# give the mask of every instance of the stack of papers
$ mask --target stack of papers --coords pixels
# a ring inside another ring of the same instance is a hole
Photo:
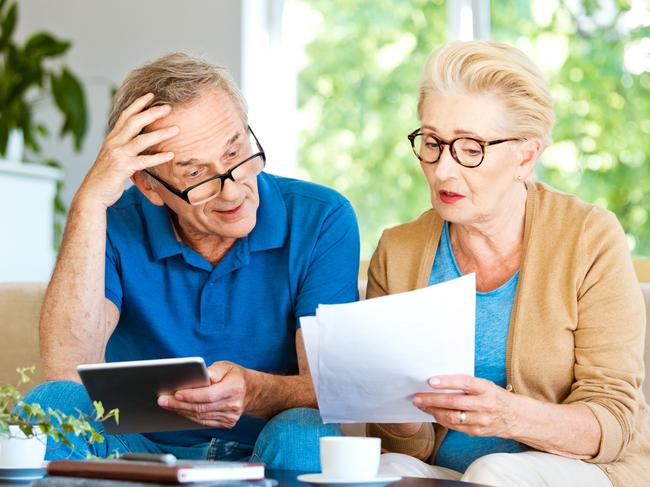
[[[374,422],[379,423],[431,422],[434,418],[415,407],[411,401],[416,392],[434,392],[426,383],[433,375],[460,374],[474,375],[474,345],[476,286],[474,273],[453,280],[418,290],[352,303],[336,305],[319,305],[315,316],[300,318],[307,355],[322,418],[325,423]]]

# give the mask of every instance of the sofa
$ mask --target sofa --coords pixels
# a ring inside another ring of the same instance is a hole
[[[38,383],[42,380],[39,373],[41,369],[39,356],[38,337],[38,323],[40,308],[46,287],[46,283],[0,283],[0,384],[17,382],[18,377],[15,368],[36,365],[37,371],[32,383]],[[647,327],[650,331],[650,282],[642,282],[641,287],[645,299]],[[650,332],[646,333],[645,354],[646,370],[650,371]],[[650,378],[643,383],[645,397],[650,397]],[[365,295],[365,281],[360,281],[359,285],[361,296]],[[646,275],[639,275],[641,279]]]
[[[32,365],[36,365],[36,373],[33,378],[32,383],[41,383],[41,367],[39,351],[38,325],[40,310],[47,283],[38,283],[0,283],[0,384],[17,383],[19,377],[16,371],[16,367],[28,367]]]

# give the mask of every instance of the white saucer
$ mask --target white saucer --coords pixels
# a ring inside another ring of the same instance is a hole
[[[6,480],[23,481],[40,479],[46,475],[47,471],[47,462],[43,462],[42,464],[29,467],[4,467],[0,466],[0,480]]]
[[[401,480],[400,476],[377,475],[376,477],[364,480],[357,480],[335,479],[325,477],[321,472],[316,474],[305,474],[297,476],[297,480],[320,487],[343,487],[352,486],[375,487],[382,487],[388,484]]]

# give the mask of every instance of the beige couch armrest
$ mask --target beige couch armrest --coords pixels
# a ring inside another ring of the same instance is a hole
[[[41,368],[39,353],[38,328],[40,311],[47,283],[0,283],[0,342],[2,350],[0,354],[0,384],[7,383],[17,383],[18,379],[16,368],[36,365],[37,373],[32,383],[28,385],[27,389],[42,381]]]

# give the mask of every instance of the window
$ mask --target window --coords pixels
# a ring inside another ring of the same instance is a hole
[[[408,2],[395,2],[391,0],[334,0],[325,2],[300,0],[299,5],[304,11],[304,30],[310,37],[306,41],[302,66],[298,73],[298,111],[299,121],[298,176],[338,189],[350,200],[358,215],[362,241],[362,258],[369,258],[376,245],[382,229],[415,218],[429,205],[428,188],[405,136],[417,125],[416,108],[418,83],[422,67],[432,46],[441,44],[447,36],[447,9],[444,1],[423,0]]]
[[[530,55],[546,74],[556,102],[557,121],[553,135],[554,141],[538,163],[538,179],[614,211],[628,233],[631,250],[639,255],[650,255],[650,116],[650,15],[642,0],[554,0],[452,0],[414,0],[397,2],[390,0],[287,0],[285,8],[292,11],[292,37],[304,46],[297,77],[298,176],[338,189],[351,201],[358,214],[362,240],[362,259],[370,256],[384,228],[415,218],[430,206],[428,188],[405,136],[417,126],[416,108],[418,84],[424,62],[430,51],[450,38],[489,37],[514,44]]]
[[[573,0],[564,2],[545,0],[491,0],[492,38],[515,45],[531,56],[542,69],[551,86],[557,119],[553,135],[553,145],[546,150],[538,164],[538,178],[556,188],[572,193],[615,212],[627,233],[632,253],[650,256],[650,103],[650,12],[644,0],[627,2],[610,0]]]

